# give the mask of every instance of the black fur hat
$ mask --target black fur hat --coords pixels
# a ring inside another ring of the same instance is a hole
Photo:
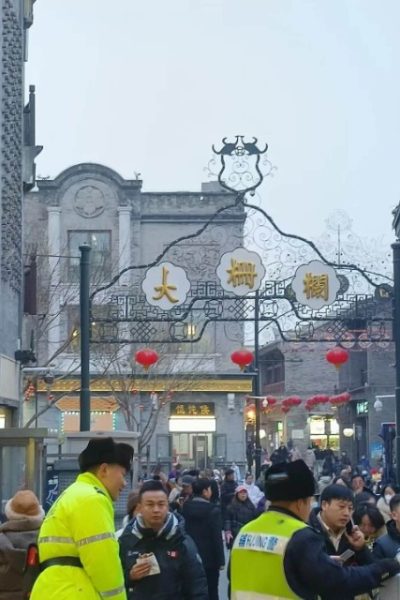
[[[266,497],[271,501],[292,501],[313,496],[315,492],[315,482],[312,473],[303,460],[297,460],[290,463],[281,463],[274,465],[267,470],[265,476],[265,489]]]
[[[104,463],[113,464],[117,464],[123,467],[128,471],[132,469],[133,449],[129,444],[123,443],[117,443],[110,437],[105,438],[95,438],[91,439],[86,447],[79,456],[79,466],[82,473],[97,465]]]

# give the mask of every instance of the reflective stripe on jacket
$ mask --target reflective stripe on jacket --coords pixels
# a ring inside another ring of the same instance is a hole
[[[241,529],[235,540],[231,557],[231,600],[295,600],[299,598],[289,587],[284,570],[284,556],[287,545],[293,534],[307,525],[301,521],[281,512],[270,510],[246,525]]]
[[[40,530],[38,543],[41,562],[57,557],[70,556],[79,558],[84,568],[64,566],[50,566],[41,573],[34,586],[30,600],[70,600],[74,599],[97,600],[101,598],[113,600],[126,600],[123,572],[119,557],[119,547],[115,538],[114,511],[111,498],[105,487],[92,473],[87,472],[78,476],[77,480],[63,492],[50,510]]]

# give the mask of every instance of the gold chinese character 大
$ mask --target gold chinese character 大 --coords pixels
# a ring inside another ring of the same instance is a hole
[[[254,262],[237,261],[237,260],[231,257],[231,267],[226,271],[229,276],[227,283],[231,284],[235,287],[242,285],[246,285],[249,289],[253,289],[255,284],[255,280],[257,276],[256,267]]]
[[[306,273],[303,281],[304,285],[304,293],[307,299],[314,298],[321,298],[328,302],[329,294],[329,278],[327,274],[314,275],[311,273]]]
[[[179,300],[170,293],[177,290],[177,287],[168,283],[168,277],[169,271],[166,266],[162,266],[162,282],[160,286],[155,286],[154,289],[158,294],[158,296],[153,296],[153,300],[158,301],[165,297],[172,303],[177,303]]]
[[[185,406],[182,404],[180,404],[176,406],[176,415],[184,416],[185,414]]]

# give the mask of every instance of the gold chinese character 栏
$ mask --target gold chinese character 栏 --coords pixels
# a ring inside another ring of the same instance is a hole
[[[304,292],[307,299],[314,298],[319,298],[323,299],[327,301],[329,297],[329,278],[327,274],[314,275],[311,273],[306,273],[303,283],[304,283]]]
[[[160,286],[155,286],[154,289],[158,294],[158,296],[153,296],[153,300],[157,301],[165,297],[172,303],[177,303],[179,300],[170,293],[177,290],[176,286],[167,283],[169,271],[166,266],[162,266],[162,282]]]
[[[257,275],[255,263],[252,262],[238,261],[232,257],[231,261],[231,265],[230,269],[226,269],[229,276],[227,283],[233,285],[234,288],[240,285],[246,285],[249,289],[253,289]]]

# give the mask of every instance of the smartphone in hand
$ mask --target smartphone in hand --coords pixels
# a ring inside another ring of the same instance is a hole
[[[342,563],[344,563],[352,557],[355,553],[353,550],[349,549],[348,549],[340,555],[338,557]]]
[[[355,527],[355,525],[353,519],[350,519],[348,523],[346,525],[346,531],[348,535],[351,535]]]

